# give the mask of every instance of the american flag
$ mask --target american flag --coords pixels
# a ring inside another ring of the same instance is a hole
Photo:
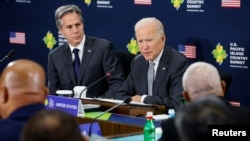
[[[21,32],[10,32],[10,38],[9,39],[10,43],[21,44],[25,44],[25,33]]]
[[[196,46],[192,45],[180,45],[178,46],[179,52],[180,52],[184,54],[187,58],[190,58],[195,59],[196,57]]]
[[[241,4],[241,0],[222,0],[221,5],[222,7],[226,7],[239,8]]]
[[[152,4],[151,0],[134,0],[134,4],[138,4],[147,5],[151,5]]]

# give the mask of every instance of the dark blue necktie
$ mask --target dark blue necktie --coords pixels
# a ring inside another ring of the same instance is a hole
[[[75,48],[74,50],[73,48],[74,57],[75,55],[75,60],[73,62],[74,68],[76,79],[77,81],[78,79],[76,78],[78,78],[80,70],[80,59],[78,54],[79,50],[80,49]]]

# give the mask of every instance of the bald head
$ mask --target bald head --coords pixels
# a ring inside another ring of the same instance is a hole
[[[7,88],[18,89],[22,89],[26,88],[34,91],[39,89],[40,88],[45,86],[45,74],[43,68],[38,64],[32,61],[28,60],[19,60],[11,62],[10,62],[4,70],[1,76],[0,83],[3,87],[4,84]]]
[[[186,93],[189,98],[188,99],[192,100],[202,95],[213,94],[214,94],[217,96],[223,96],[223,88],[218,71],[214,66],[208,63],[204,62],[195,62],[188,67],[183,76],[183,82],[182,80],[184,92],[185,95]]]
[[[2,98],[0,101],[0,111],[3,115],[1,116],[5,116],[5,110],[9,115],[10,113],[8,112],[11,112],[17,108],[30,104],[35,103],[43,103],[48,93],[48,91],[46,85],[45,86],[46,82],[45,72],[43,68],[37,63],[33,61],[24,59],[20,59],[9,63],[3,71],[0,78],[0,97]],[[3,107],[7,107],[6,111]]]

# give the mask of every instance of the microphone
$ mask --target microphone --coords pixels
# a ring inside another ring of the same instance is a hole
[[[9,59],[15,54],[15,50],[13,49],[11,50],[10,50],[6,56],[0,60],[0,62],[2,62],[7,59]]]
[[[100,117],[104,115],[104,114],[109,112],[114,109],[124,104],[129,104],[132,100],[132,98],[130,97],[125,98],[121,103],[115,105],[102,113],[95,117],[91,123],[90,124],[89,129],[89,133],[88,134],[90,138],[91,136],[92,130],[92,126],[94,122],[95,121]]]
[[[91,87],[102,80],[107,77],[110,77],[112,72],[114,72],[114,70],[110,70],[112,71],[108,71],[105,75],[106,76],[104,76],[92,83],[88,86],[86,87],[80,92],[79,96],[80,100],[83,93],[84,92],[89,88]]]

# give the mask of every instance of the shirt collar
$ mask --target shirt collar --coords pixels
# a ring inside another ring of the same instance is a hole
[[[156,63],[157,64],[158,64],[163,53],[163,48],[162,51],[160,53],[152,62]],[[152,61],[150,61],[148,61],[150,62]]]
[[[84,35],[82,40],[78,46],[76,47],[75,47],[70,44],[69,45],[71,51],[72,53],[73,49],[77,48],[77,50],[78,48],[80,52],[83,52],[85,41],[86,40],[85,35]]]

